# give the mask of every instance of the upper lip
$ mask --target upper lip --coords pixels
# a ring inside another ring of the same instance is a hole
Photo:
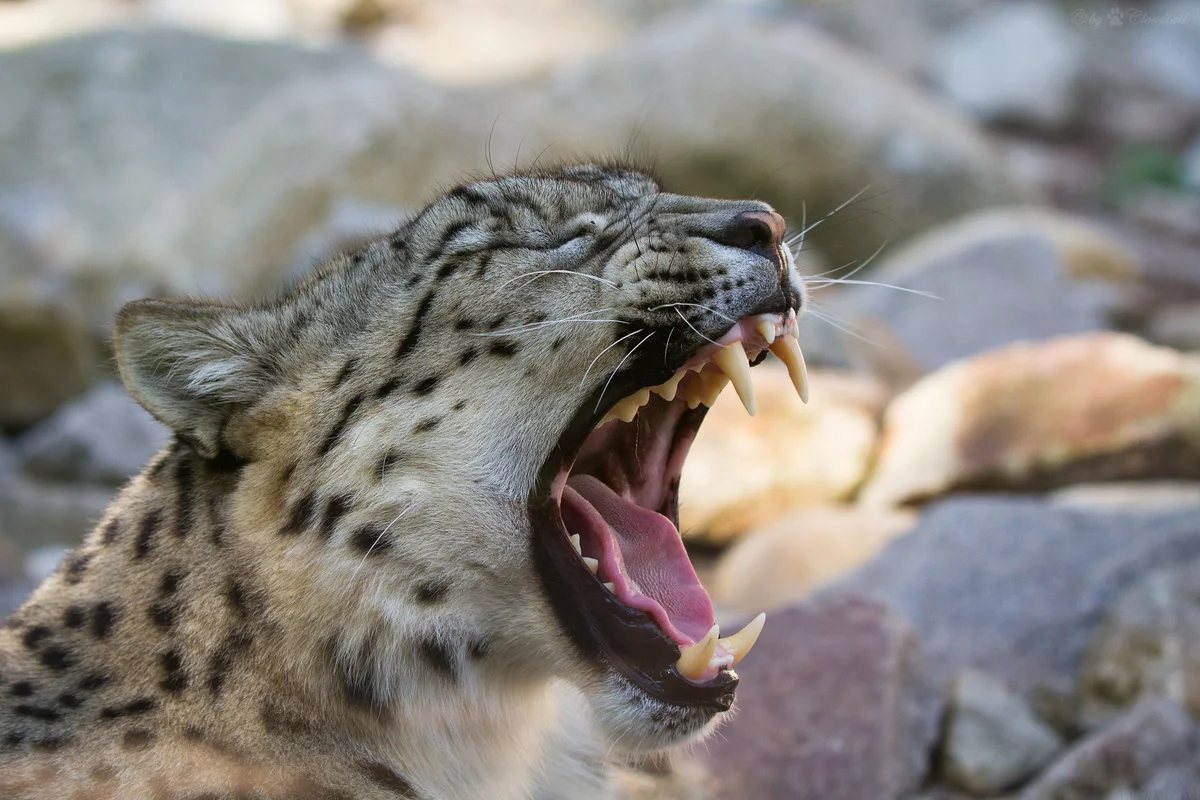
[[[649,613],[630,607],[602,585],[567,544],[568,532],[562,518],[561,500],[568,474],[589,434],[609,418],[631,419],[652,391],[669,400],[685,373],[715,363],[725,373],[750,413],[754,412],[753,390],[749,382],[748,364],[769,346],[788,363],[797,390],[806,400],[807,388],[799,348],[794,346],[795,312],[784,314],[760,314],[738,320],[723,336],[695,350],[667,379],[640,386],[623,399],[599,389],[583,403],[541,470],[528,504],[534,529],[533,551],[539,572],[561,625],[578,648],[595,659],[606,661],[652,696],[677,705],[701,705],[723,710],[729,708],[738,679],[729,667],[733,657],[706,640],[707,654],[698,654],[707,664],[710,657],[717,669],[708,669],[703,680],[688,679],[677,667],[682,644],[694,640],[673,629],[665,612],[655,614],[652,598],[647,605]],[[697,377],[690,381],[694,394],[710,394],[688,422],[697,426],[720,388],[705,385],[714,379]],[[677,525],[674,505],[661,510]],[[720,374],[709,368],[702,375]]]

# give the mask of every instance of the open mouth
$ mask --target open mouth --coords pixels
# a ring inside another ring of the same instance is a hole
[[[761,614],[735,634],[721,638],[710,598],[696,576],[678,530],[678,485],[684,462],[707,409],[730,382],[750,415],[756,408],[749,369],[771,351],[786,365],[797,392],[807,402],[807,373],[798,343],[795,311],[755,315],[739,319],[721,338],[696,350],[665,382],[638,388],[606,409],[586,405],[545,468],[542,488],[531,500],[536,562],[561,624],[581,651],[612,666],[653,697],[677,705],[702,705],[724,710],[730,707],[738,677],[732,670],[756,642],[766,617]]]

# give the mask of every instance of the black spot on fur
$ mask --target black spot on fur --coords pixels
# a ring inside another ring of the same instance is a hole
[[[357,394],[348,401],[337,424],[328,433],[318,454],[324,456],[329,452],[342,436],[351,418],[363,401],[363,394]]]
[[[19,732],[15,732],[4,735],[3,744],[6,748],[11,749],[18,747],[25,741],[25,735]]]
[[[165,573],[160,583],[160,594],[165,596],[173,594],[178,591],[180,585],[187,573],[176,570]]]
[[[359,362],[357,358],[352,357],[345,362],[335,377],[333,385],[334,389],[339,388],[350,376],[357,368]]]
[[[71,738],[63,735],[51,735],[31,742],[34,749],[45,752],[55,752],[61,749],[71,742]]]
[[[122,742],[122,746],[125,750],[134,751],[144,750],[151,745],[155,737],[153,732],[148,729],[142,728],[136,728],[126,732],[123,737]]]
[[[109,720],[141,715],[152,711],[156,706],[156,701],[150,697],[142,697],[120,706],[110,706],[102,709],[99,716],[104,720]]]
[[[392,377],[378,388],[375,393],[376,399],[381,399],[393,393],[399,388],[402,380],[398,377]]]
[[[481,661],[487,657],[491,649],[491,643],[486,639],[481,638],[472,640],[469,644],[467,652],[470,659],[474,661]]]
[[[73,605],[66,608],[63,613],[63,625],[70,629],[77,629],[83,626],[86,622],[87,615],[84,609],[77,605]]]
[[[455,236],[464,230],[471,227],[472,223],[468,221],[462,221],[450,225],[445,228],[439,241],[426,256],[425,260],[430,263],[435,262],[441,258],[443,253]]]
[[[484,252],[479,258],[476,270],[475,277],[483,277],[486,273],[492,258],[492,254],[489,252]]]
[[[413,387],[413,393],[419,397],[423,397],[433,391],[441,380],[437,375],[432,375],[427,378],[422,379],[417,385]]]
[[[352,706],[379,711],[387,706],[387,698],[377,693],[379,683],[376,679],[377,653],[377,633],[372,631],[364,639],[354,653],[348,653],[341,650],[335,640],[329,646],[332,653],[335,672],[341,680],[347,702]]]
[[[151,552],[153,539],[161,522],[162,511],[157,509],[148,513],[143,519],[140,526],[135,546],[134,559],[140,559],[144,558]]]
[[[395,357],[399,359],[405,357],[415,348],[419,341],[424,317],[430,309],[436,293],[436,289],[430,289],[422,298],[415,313],[412,324],[408,332],[396,350]]]
[[[25,647],[32,649],[36,649],[42,643],[52,635],[52,631],[48,626],[42,625],[38,625],[28,628],[22,637]]]
[[[395,793],[400,797],[414,799],[419,797],[411,783],[402,775],[384,764],[375,762],[363,762],[361,766],[365,774],[373,783],[382,788],[387,789]]]
[[[450,588],[450,584],[446,581],[438,579],[429,579],[418,583],[415,588],[415,596],[419,602],[428,604],[437,602],[444,599]]]
[[[27,697],[31,696],[37,691],[36,686],[29,681],[17,681],[10,689],[10,694],[16,697]]]
[[[477,353],[476,349],[472,347],[467,349],[460,355],[459,362],[460,366],[466,366],[476,357]]]
[[[181,456],[178,462],[176,472],[177,489],[176,506],[176,535],[182,538],[186,537],[193,523],[193,508],[194,474],[191,459],[185,456]]]
[[[64,671],[75,665],[75,660],[69,649],[62,646],[54,646],[42,651],[39,657],[42,664],[51,669],[57,671]]]
[[[460,411],[464,409],[467,404],[467,400],[460,400],[455,403],[452,407],[454,411]]]
[[[61,706],[70,709],[76,709],[82,704],[82,700],[76,695],[69,693],[63,693],[58,696],[57,701]]]
[[[102,530],[100,540],[102,545],[111,545],[117,538],[120,531],[120,520],[115,518],[107,523]]]
[[[475,323],[471,318],[465,317],[459,317],[455,323],[455,330],[462,331],[473,329]]]
[[[293,535],[302,532],[311,522],[315,508],[316,498],[315,492],[309,491],[296,504],[280,532],[282,534]]]
[[[94,691],[106,685],[110,680],[108,676],[102,673],[89,673],[82,678],[78,685],[79,689],[83,691]]]
[[[413,432],[418,433],[430,431],[438,426],[443,419],[440,417],[431,417],[420,422],[413,427]]]
[[[419,645],[419,649],[424,660],[433,668],[451,680],[457,678],[457,669],[453,653],[444,643],[433,637],[422,639]]]
[[[231,669],[237,656],[250,648],[253,643],[253,637],[243,626],[232,629],[221,644],[210,657],[208,670],[209,674],[206,682],[210,695],[214,697],[218,697],[224,685],[228,673]]]
[[[165,630],[171,628],[175,623],[178,613],[178,609],[172,604],[165,601],[156,601],[149,606],[147,613],[152,622],[159,628]]]
[[[391,469],[404,460],[404,454],[400,451],[393,448],[385,452],[380,458],[377,473],[380,480],[383,480]]]
[[[511,358],[519,351],[519,347],[515,343],[508,341],[498,341],[492,343],[489,347],[490,354],[505,358]]]
[[[225,525],[224,516],[215,495],[210,495],[207,500],[208,514],[211,528],[210,533],[210,540],[214,547],[220,548],[224,546],[225,534]]]
[[[488,331],[494,331],[501,327],[508,319],[508,314],[500,314],[492,319],[488,325]]]
[[[249,612],[247,601],[247,594],[245,589],[241,583],[236,579],[230,579],[226,593],[226,598],[230,606],[238,616],[244,618],[248,616]]]
[[[110,601],[101,601],[92,608],[90,631],[95,638],[104,638],[110,635],[117,618],[117,608]]]
[[[261,707],[260,716],[264,729],[268,734],[285,736],[310,735],[315,731],[313,722],[273,702],[267,702]]]
[[[386,536],[386,529],[379,525],[367,525],[360,528],[353,533],[349,540],[352,548],[364,554],[375,555],[381,554],[389,548],[391,543]]]
[[[13,709],[15,714],[26,717],[43,721],[54,722],[61,719],[61,714],[55,709],[25,704],[18,704]]]
[[[63,573],[65,582],[72,585],[78,584],[82,578],[92,558],[92,554],[76,549],[65,558],[63,562]]]
[[[187,676],[183,666],[182,658],[178,650],[171,650],[161,654],[160,663],[164,673],[164,677],[159,686],[166,691],[177,694],[183,691],[187,685]]]
[[[327,503],[323,517],[320,530],[321,537],[327,541],[331,538],[336,526],[340,520],[351,508],[351,497],[347,495],[339,495],[331,498]]]

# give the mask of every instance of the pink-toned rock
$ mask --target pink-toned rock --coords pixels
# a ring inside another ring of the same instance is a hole
[[[1010,346],[950,365],[926,377],[894,400],[886,413],[878,464],[860,496],[864,505],[883,506],[921,501],[956,490],[997,488],[1039,490],[1085,481],[1145,479],[1193,479],[1200,476],[1200,358],[1149,344],[1128,334],[1099,333]]]
[[[798,398],[785,372],[776,362],[758,366],[752,372],[757,404],[757,416],[749,417],[731,388],[724,392],[710,411],[688,457],[680,485],[681,530],[689,537],[720,543],[769,522],[794,509],[847,499],[864,478],[875,446],[878,410],[883,406],[884,390],[872,379],[813,371],[811,378],[811,402],[805,406]]]
[[[910,793],[919,785],[927,769],[941,704],[940,696],[927,681],[917,641],[909,626],[882,606],[860,597],[843,597],[829,604],[796,606],[771,616],[753,653],[738,667],[742,677],[734,717],[696,757],[709,770],[712,800],[890,800]]]
[[[911,528],[915,520],[914,512],[897,509],[864,509],[842,506],[828,506],[794,512],[762,528],[749,533],[721,557],[711,583],[711,593],[717,602],[749,613],[772,609],[802,598],[819,586],[841,577],[866,562],[891,540]]]

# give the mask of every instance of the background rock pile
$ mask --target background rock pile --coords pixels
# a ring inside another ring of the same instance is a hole
[[[1200,225],[1200,8],[1193,2],[1021,2],[620,0],[8,0],[0,8],[0,612],[14,608],[167,437],[117,384],[107,343],[120,303],[144,295],[254,295],[304,273],[330,250],[386,229],[459,175],[517,163],[621,152],[654,165],[673,190],[769,200],[807,233],[801,257],[813,294],[800,337],[813,372],[811,405],[801,406],[774,363],[756,369],[759,415],[749,419],[729,392],[712,411],[689,460],[682,488],[682,527],[725,624],[768,609],[764,638],[744,665],[738,716],[709,743],[629,777],[629,797],[793,800],[1200,798]]]

